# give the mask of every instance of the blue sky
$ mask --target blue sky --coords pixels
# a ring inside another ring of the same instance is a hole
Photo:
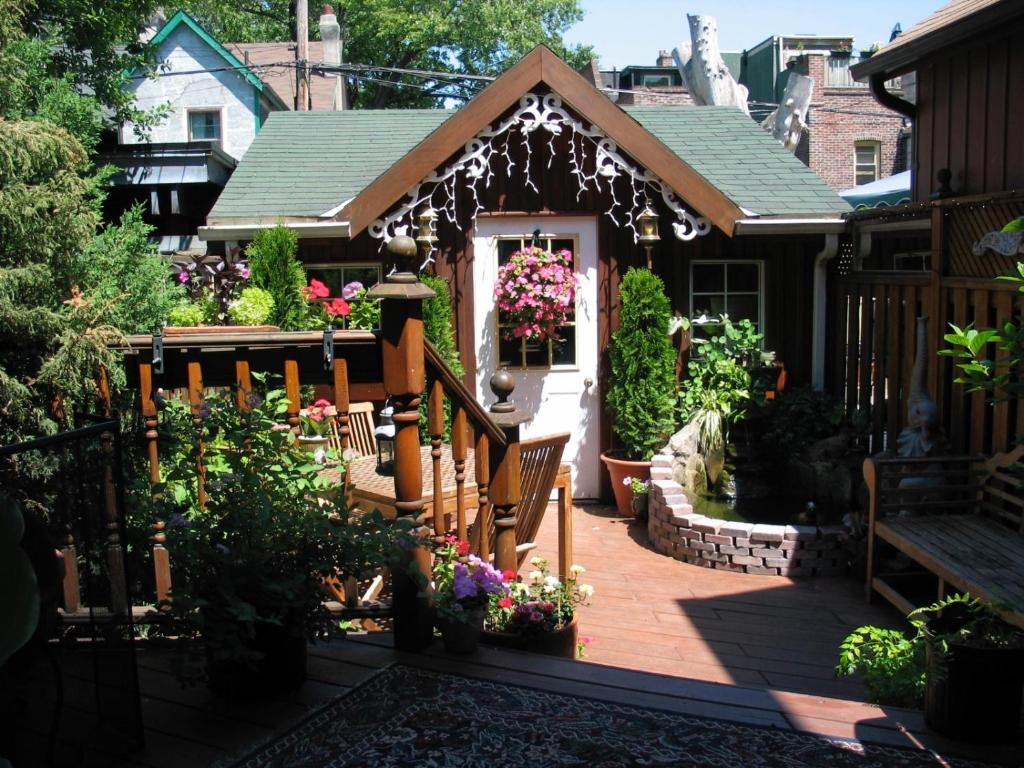
[[[854,35],[856,48],[867,47],[874,42],[886,42],[894,25],[899,22],[905,30],[943,5],[946,0],[858,0],[842,3],[801,0],[722,0],[692,4],[678,0],[581,0],[586,18],[569,30],[565,37],[570,43],[588,43],[594,46],[604,68],[653,63],[659,49],[670,50],[689,36],[685,13],[706,13],[718,19],[721,49],[729,51],[749,48],[771,35],[790,34]]]

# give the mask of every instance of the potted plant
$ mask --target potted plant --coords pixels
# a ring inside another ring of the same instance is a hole
[[[909,613],[913,634],[870,626],[858,628],[841,644],[837,675],[862,672],[871,702],[924,708],[927,725],[943,735],[965,740],[992,741],[1014,738],[1019,729],[1024,678],[1024,632],[1004,622],[993,607],[969,595],[957,594]]]
[[[632,510],[632,492],[622,481],[625,476],[647,479],[650,475],[650,457],[665,444],[674,427],[675,373],[675,352],[669,338],[669,329],[672,313],[662,280],[646,269],[630,268],[620,284],[620,327],[613,334],[610,348],[611,372],[607,403],[612,419],[612,429],[623,448],[603,453],[602,460],[608,468],[619,514],[628,515]]]
[[[541,342],[550,337],[558,340],[558,328],[571,320],[575,311],[578,280],[574,272],[571,253],[566,250],[550,252],[534,244],[513,252],[507,262],[500,267],[495,286],[495,303],[501,315],[502,334],[507,339]]]
[[[650,479],[637,478],[626,476],[622,482],[630,488],[632,495],[632,500],[631,504],[633,513],[636,518],[642,520],[647,520],[649,492],[651,483]]]
[[[285,392],[275,389],[264,396],[250,395],[250,411],[237,410],[227,394],[213,396],[202,405],[201,452],[187,405],[170,402],[162,413],[173,441],[166,451],[165,483],[157,488],[167,526],[167,549],[173,553],[174,577],[169,609],[181,622],[181,637],[201,639],[205,648],[207,678],[213,688],[241,693],[283,690],[297,686],[304,680],[306,644],[340,629],[323,604],[322,582],[326,578],[344,579],[386,565],[393,535],[377,513],[350,518],[345,494],[321,494],[331,483],[305,452],[297,448],[286,425],[279,422],[289,407]],[[201,503],[199,479],[200,466],[203,478]]]
[[[500,599],[509,593],[505,575],[474,555],[469,555],[469,543],[448,535],[435,553],[435,562],[433,570],[434,594],[437,622],[446,650],[453,653],[471,653],[476,650],[483,627],[489,601],[493,598]]]
[[[273,296],[260,289],[246,284],[252,274],[246,262],[230,260],[226,257],[208,261],[205,256],[195,255],[190,260],[174,264],[177,271],[175,279],[185,290],[187,297],[171,309],[164,332],[169,335],[218,332],[229,324],[236,330],[266,331],[277,330],[277,326],[265,325],[273,309]]]
[[[316,455],[318,463],[322,463],[324,457],[329,446],[333,417],[327,411],[331,403],[326,399],[320,398],[299,414],[301,433],[298,437],[299,445],[308,452]]]
[[[510,580],[508,595],[494,597],[490,601],[483,640],[489,644],[575,659],[580,650],[576,606],[587,604],[594,591],[591,585],[578,583],[578,579],[586,571],[582,565],[571,565],[569,574],[563,582],[549,573],[549,561],[535,556],[530,562],[533,568],[525,580]]]

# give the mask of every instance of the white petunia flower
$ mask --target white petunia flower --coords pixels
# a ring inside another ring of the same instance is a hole
[[[559,587],[560,583],[558,578],[554,576],[547,576],[544,580],[544,584],[548,587],[553,589]]]
[[[578,576],[581,574],[586,572],[586,569],[582,565],[574,564],[570,566],[569,572],[574,576]]]
[[[544,581],[544,576],[542,572],[537,570],[530,572],[529,577],[530,581],[535,584],[539,584]]]
[[[534,557],[530,559],[530,564],[534,566],[541,566],[545,562],[542,558],[538,557]]]
[[[590,597],[594,594],[594,589],[591,585],[587,584],[582,584],[578,586],[578,590],[581,596],[586,599]]]

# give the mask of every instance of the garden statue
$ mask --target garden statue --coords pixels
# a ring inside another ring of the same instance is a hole
[[[927,390],[927,317],[917,317],[916,353],[911,380],[910,396],[908,406],[907,424],[897,439],[897,455],[902,458],[911,458],[938,455],[944,452],[946,446],[939,419],[937,403],[932,399]]]

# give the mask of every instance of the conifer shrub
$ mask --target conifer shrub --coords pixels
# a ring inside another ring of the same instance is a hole
[[[630,268],[620,284],[620,327],[613,333],[610,348],[611,375],[606,405],[612,417],[612,426],[627,460],[647,461],[666,441],[674,429],[675,392],[674,368],[676,355],[669,338],[671,307],[661,279],[646,269]]]
[[[305,271],[297,258],[297,235],[282,226],[277,226],[271,229],[260,231],[245,251],[250,271],[249,285],[267,291],[273,299],[273,308],[267,322],[279,326],[283,331],[304,330],[309,314],[309,303],[304,294],[306,283]]]

